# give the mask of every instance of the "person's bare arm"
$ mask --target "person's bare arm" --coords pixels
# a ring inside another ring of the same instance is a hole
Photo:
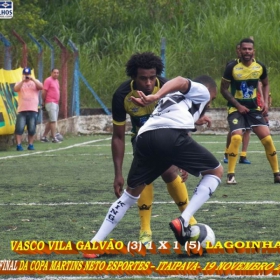
[[[35,83],[37,90],[42,90],[43,89],[43,85],[39,80],[35,79],[30,76],[29,79]]]
[[[189,80],[180,76],[166,82],[159,91],[155,94],[148,95],[146,96],[142,91],[138,91],[139,97],[140,98],[131,97],[132,101],[136,104],[140,106],[145,106],[150,104],[158,100],[163,97],[169,93],[176,92],[176,91],[185,92],[188,90],[189,86]]]
[[[211,127],[212,122],[210,118],[211,117],[209,117],[205,115],[204,115],[195,122],[195,125],[202,125],[206,124],[208,126],[206,127]]]
[[[42,105],[46,104],[45,103],[46,96],[47,94],[47,92],[44,88],[42,91]]]
[[[114,166],[115,177],[114,180],[114,191],[116,196],[119,197],[121,196],[123,190],[124,180],[122,173],[122,169],[124,156],[125,148],[125,125],[117,125],[113,124],[113,134],[111,142],[111,147]]]
[[[269,87],[268,78],[266,77],[265,79],[261,80],[262,86],[263,101],[264,101],[262,110],[264,115],[267,115],[268,111],[268,105],[269,91],[270,91]]]
[[[226,79],[222,79],[221,82],[220,91],[224,98],[228,101],[234,106],[236,107],[241,114],[245,114],[250,111],[249,110],[249,109],[239,103],[231,94],[229,90],[230,82],[225,80]]]
[[[19,92],[24,82],[25,81],[22,81],[20,82],[14,86],[14,90],[15,92]]]

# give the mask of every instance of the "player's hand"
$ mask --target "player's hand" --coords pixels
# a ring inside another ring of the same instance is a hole
[[[264,117],[268,116],[268,110],[269,110],[267,105],[264,103],[263,102],[262,110],[262,114]]]
[[[182,179],[182,182],[185,182],[187,180],[188,176],[188,172],[182,169],[179,169],[179,171],[181,174],[180,175]]]
[[[142,91],[137,91],[137,92],[139,96],[139,98],[138,98],[131,96],[131,101],[135,104],[142,107],[146,106],[152,103],[157,100],[156,96],[151,94],[151,95],[146,96]]]
[[[118,198],[122,195],[124,182],[124,178],[121,176],[117,177],[115,177],[114,184],[114,192],[117,198]]]
[[[208,126],[206,127],[211,127],[212,122],[210,118],[207,116],[205,115],[203,116],[199,119],[197,120],[195,124],[198,125],[202,125],[206,124]]]
[[[246,107],[242,105],[239,105],[237,108],[239,112],[239,113],[243,114],[247,114],[250,110]]]

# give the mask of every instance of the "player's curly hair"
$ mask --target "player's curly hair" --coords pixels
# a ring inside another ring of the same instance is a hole
[[[126,75],[132,78],[137,76],[137,72],[138,68],[149,69],[155,68],[156,70],[156,74],[159,75],[163,72],[164,66],[162,61],[160,57],[156,56],[154,53],[150,52],[145,52],[141,53],[136,53],[132,55],[126,64]]]

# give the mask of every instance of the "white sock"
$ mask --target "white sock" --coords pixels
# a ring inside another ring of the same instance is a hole
[[[194,191],[193,195],[188,205],[181,215],[184,219],[185,221],[185,225],[183,226],[187,227],[190,219],[199,208],[209,199],[216,189],[220,183],[222,181],[217,176],[209,174],[208,174],[203,176],[203,177]]]
[[[121,197],[113,203],[109,209],[105,218],[100,228],[96,234],[92,239],[91,242],[96,241],[104,241],[105,239],[111,232],[116,226],[123,217],[128,209],[133,205],[136,203],[140,196],[136,197],[132,196],[125,191],[127,190],[125,190]]]

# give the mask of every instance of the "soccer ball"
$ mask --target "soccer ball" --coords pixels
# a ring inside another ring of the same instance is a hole
[[[63,137],[60,133],[56,133],[55,137],[60,141],[63,141]]]
[[[200,242],[201,247],[204,249],[206,248],[206,241],[212,242],[211,243],[213,247],[215,244],[215,234],[213,230],[208,225],[200,223],[198,223],[196,224],[191,226],[191,237],[190,241],[196,241]]]

